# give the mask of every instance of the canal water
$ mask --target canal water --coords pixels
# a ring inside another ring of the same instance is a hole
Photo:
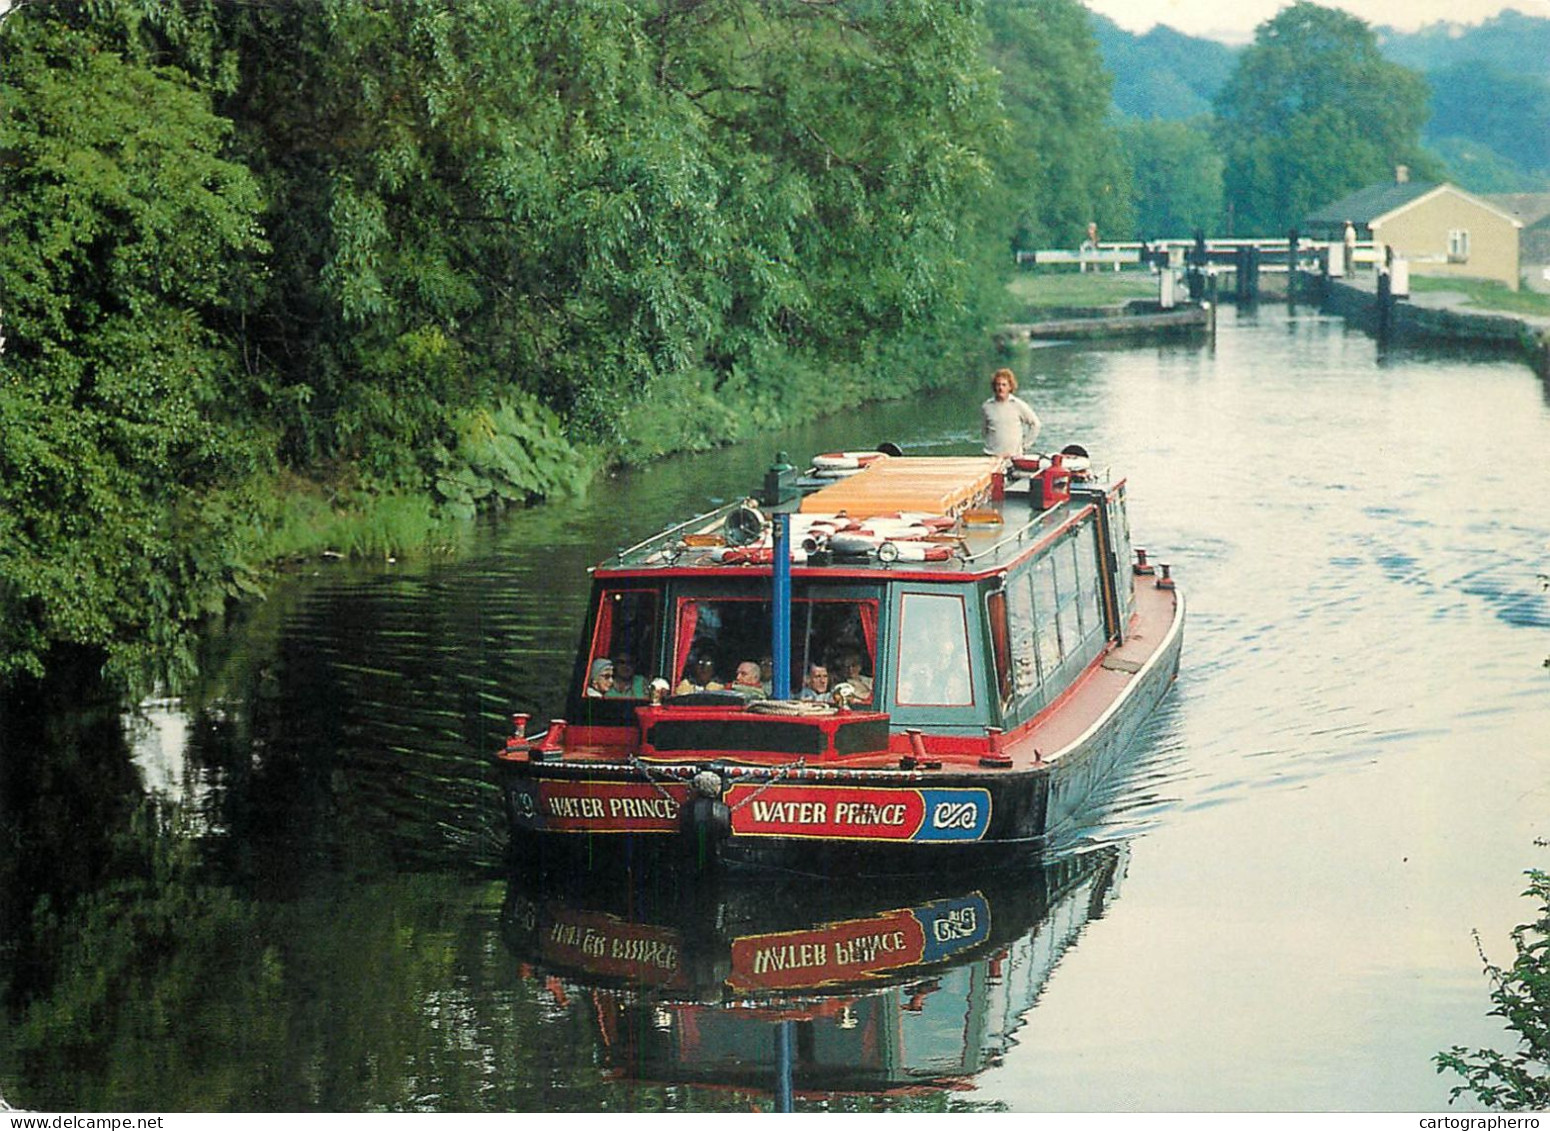
[[[1477,950],[1510,963],[1509,930],[1532,917],[1524,870],[1550,865],[1550,597],[1550,395],[1530,369],[1508,358],[1380,351],[1372,339],[1310,309],[1223,310],[1216,339],[1106,349],[1062,344],[1017,355],[1023,391],[1042,414],[1049,446],[1078,441],[1128,479],[1135,536],[1186,592],[1190,613],[1180,679],[1069,850],[1011,877],[874,886],[838,881],[690,891],[673,876],[582,874],[541,882],[503,867],[501,825],[484,764],[515,711],[553,715],[570,669],[589,564],[679,518],[750,490],[778,447],[796,456],[893,440],[912,453],[972,452],[985,373],[948,392],[599,481],[586,497],[516,514],[483,529],[454,557],[362,567],[312,565],[213,635],[196,684],[129,709],[79,688],[5,718],[0,766],[0,1098],[30,1110],[748,1111],[791,1099],[799,1110],[1228,1111],[1440,1111],[1457,1079],[1436,1073],[1434,1054],[1456,1045],[1510,1050]],[[822,944],[864,959],[874,978],[862,988],[814,985]]]

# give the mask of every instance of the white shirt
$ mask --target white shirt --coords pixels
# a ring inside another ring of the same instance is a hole
[[[1002,402],[993,397],[982,403],[984,450],[986,454],[1022,456],[1027,446],[1035,441],[1041,428],[1041,421],[1029,405],[1014,394]]]

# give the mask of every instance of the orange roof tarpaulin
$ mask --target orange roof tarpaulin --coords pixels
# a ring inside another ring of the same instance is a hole
[[[851,476],[840,479],[802,499],[800,512],[830,514],[842,512],[859,519],[898,511],[953,516],[983,500],[1007,462],[1003,456],[944,457],[896,457],[877,459]]]

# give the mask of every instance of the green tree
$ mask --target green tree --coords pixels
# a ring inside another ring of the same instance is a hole
[[[238,353],[222,330],[235,296],[243,294],[264,246],[256,220],[261,200],[252,178],[222,155],[231,129],[180,71],[136,64],[71,26],[28,8],[6,21],[0,64],[0,154],[0,278],[4,278],[5,352],[0,358],[0,637],[0,678],[20,671],[39,672],[48,649],[59,642],[98,648],[126,663],[148,643],[158,652],[174,648],[185,625],[244,584],[245,545],[258,506],[249,488],[265,461],[266,439],[232,407],[244,402],[244,372]]]
[[[1220,232],[1223,220],[1223,160],[1205,123],[1130,119],[1117,126],[1118,139],[1131,166],[1136,230],[1139,238],[1186,237],[1198,230]]]
[[[190,621],[252,583],[244,566],[276,545],[269,495],[282,468],[343,498],[392,498],[425,527],[431,492],[449,513],[552,493],[584,476],[597,451],[611,459],[751,436],[762,429],[945,379],[997,314],[1008,240],[1075,242],[1091,219],[1112,237],[1130,229],[1128,169],[1105,121],[1109,93],[1085,11],[1073,0],[1027,0],[984,7],[972,0],[421,0],[235,5],[214,0],[60,0],[14,7],[3,21],[0,246],[7,352],[0,360],[0,672],[37,671],[55,642],[102,649],[122,659],[175,646]]]
[[[1254,44],[1245,49],[1232,76],[1215,99],[1218,140],[1225,157],[1224,190],[1236,234],[1280,235],[1314,209],[1367,184],[1387,179],[1397,164],[1409,165],[1422,177],[1435,169],[1418,142],[1427,111],[1427,86],[1419,74],[1382,59],[1374,32],[1365,22],[1339,11],[1300,0],[1257,28]]]
[[[1012,0],[987,6],[985,16],[990,36],[988,56],[1001,74],[1001,95],[1008,121],[1005,143],[997,152],[999,222],[1007,228],[1015,248],[1079,245],[1089,222],[1096,222],[1106,239],[1130,234],[1133,226],[1129,172],[1108,119],[1111,79],[1104,67],[1086,10],[1073,0]]]
[[[1438,1072],[1452,1071],[1467,1080],[1450,1091],[1454,1100],[1467,1092],[1489,1108],[1512,1110],[1542,1110],[1550,1106],[1550,875],[1538,869],[1527,872],[1531,886],[1522,894],[1538,903],[1537,919],[1512,930],[1515,961],[1505,969],[1483,958],[1485,972],[1491,984],[1492,1016],[1501,1017],[1519,1039],[1517,1048],[1509,1053],[1488,1049],[1469,1050],[1459,1045],[1436,1057]]]
[[[970,4],[720,0],[480,2],[336,0],[243,13],[241,120],[254,131],[255,162],[274,203],[270,221],[281,277],[265,321],[266,352],[279,368],[293,458],[345,460],[376,479],[420,475],[432,440],[453,448],[452,416],[520,391],[557,410],[570,437],[611,441],[621,418],[663,381],[702,368],[718,385],[774,347],[816,358],[865,355],[882,337],[956,316],[966,291],[961,214],[986,174],[980,143],[994,106]]]

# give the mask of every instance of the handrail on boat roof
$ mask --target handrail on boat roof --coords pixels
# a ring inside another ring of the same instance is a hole
[[[746,499],[740,498],[661,530],[632,546],[616,550],[616,559],[621,565],[629,555],[642,551],[658,542],[672,537],[687,528],[706,521],[724,512],[728,512],[743,505]]]
[[[990,555],[1009,543],[1020,541],[1027,531],[1042,520],[1045,515],[1052,512],[1040,510],[1033,513],[1028,520],[1011,531],[1004,533],[1003,537],[988,546],[970,553],[966,544],[964,548],[964,559],[967,564]]]
[[[1007,532],[997,541],[972,553],[964,545],[964,559],[966,563],[972,563],[993,554],[1008,544],[1019,541],[1033,528],[1043,523],[1050,516],[1059,515],[1059,521],[1053,524],[1057,528],[1075,521],[1094,506],[1091,500],[1079,500],[1072,498],[1071,503],[1082,503],[1064,514],[1059,507],[1032,511],[1027,521]]]

